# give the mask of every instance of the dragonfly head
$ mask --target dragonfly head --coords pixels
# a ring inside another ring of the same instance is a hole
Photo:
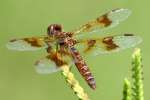
[[[56,35],[61,32],[62,32],[62,26],[59,24],[52,24],[48,27],[47,32],[47,33],[49,36]]]

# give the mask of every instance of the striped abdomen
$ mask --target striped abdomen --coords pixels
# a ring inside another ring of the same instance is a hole
[[[93,76],[85,62],[82,58],[78,51],[73,47],[71,49],[71,53],[74,60],[74,62],[81,75],[82,75],[88,84],[92,89],[95,89],[96,87],[96,83]]]

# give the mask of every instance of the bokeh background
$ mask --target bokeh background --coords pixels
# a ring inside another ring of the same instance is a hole
[[[16,38],[31,36],[36,36],[41,35],[46,33],[47,26],[52,23],[59,23],[64,26],[64,30],[69,31],[86,22],[91,19],[95,18],[101,14],[113,9],[118,8],[127,8],[132,10],[132,14],[126,21],[122,23],[117,27],[109,30],[108,32],[118,34],[126,32],[131,32],[137,34],[143,38],[143,42],[136,47],[140,47],[142,51],[144,70],[144,92],[145,100],[148,100],[150,97],[149,93],[150,89],[149,70],[150,70],[149,55],[150,46],[149,45],[150,40],[149,29],[150,16],[149,9],[150,9],[148,0],[0,0],[0,100],[76,100],[78,99],[71,89],[66,83],[63,76],[58,72],[53,74],[47,75],[40,75],[35,72],[33,65],[36,60],[46,55],[45,50],[41,51],[33,52],[21,52],[11,51],[7,49],[5,45],[9,39]],[[76,68],[73,66],[72,71],[74,73],[76,78],[80,81],[80,83],[88,94],[91,100],[122,100],[122,91],[123,81],[125,77],[130,77],[131,73],[131,55],[133,51],[133,48],[119,52],[108,55],[101,55],[94,57],[87,57],[85,58],[88,64],[96,79],[97,84],[97,88],[95,91],[91,90],[81,77]]]

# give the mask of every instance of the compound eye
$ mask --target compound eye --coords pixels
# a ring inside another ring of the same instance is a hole
[[[52,24],[48,27],[47,31],[48,35],[54,35],[58,33],[58,32],[62,32],[62,28],[61,25],[57,24]]]
[[[55,27],[54,25],[54,30],[58,32],[61,32],[62,30],[61,26],[60,25],[56,25]]]

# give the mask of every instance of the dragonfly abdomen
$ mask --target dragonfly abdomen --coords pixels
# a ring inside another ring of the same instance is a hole
[[[95,89],[96,87],[96,83],[94,78],[91,72],[90,71],[90,70],[85,62],[82,58],[78,51],[73,47],[71,49],[72,56],[74,60],[74,62],[81,75],[82,75],[88,84],[92,89]]]

